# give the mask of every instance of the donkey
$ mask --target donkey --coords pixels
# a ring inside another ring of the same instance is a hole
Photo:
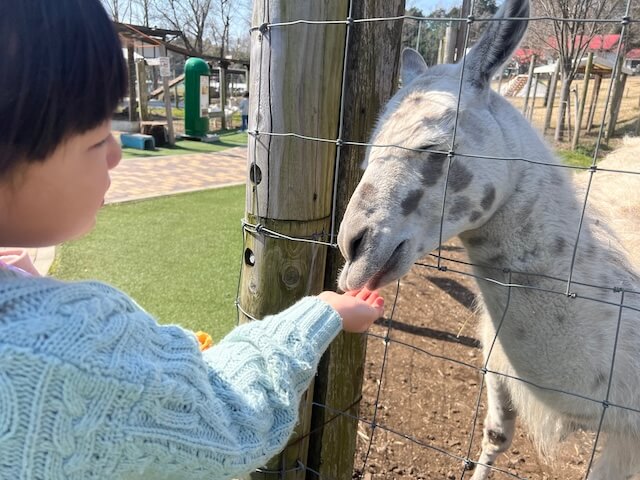
[[[488,403],[480,457],[474,464],[473,480],[487,479],[497,456],[508,448],[513,438],[516,415],[520,417],[543,454],[552,454],[558,441],[577,429],[607,432],[606,441],[589,474],[589,480],[622,480],[640,469],[640,301],[634,292],[640,285],[640,276],[613,231],[590,201],[583,216],[585,185],[574,186],[574,175],[562,167],[527,121],[502,97],[490,90],[490,79],[510,57],[525,33],[529,9],[528,0],[506,0],[476,45],[460,64],[427,67],[421,56],[412,49],[403,50],[401,75],[402,87],[388,103],[373,134],[364,164],[365,172],[350,201],[339,230],[338,243],[346,262],[339,278],[340,289],[378,288],[405,275],[415,261],[437,248],[440,242],[459,235],[473,266],[481,295],[480,335],[483,345]],[[597,169],[592,182],[598,183]]]

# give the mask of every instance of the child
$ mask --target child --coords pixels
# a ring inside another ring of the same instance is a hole
[[[248,127],[248,122],[249,100],[249,93],[247,90],[244,94],[242,99],[239,104],[239,108],[241,113],[241,131],[246,131]]]
[[[200,353],[195,335],[176,326],[161,326],[121,291],[97,282],[64,283],[50,278],[37,278],[0,265],[0,479],[227,479],[261,466],[284,446],[296,422],[299,397],[311,381],[320,356],[341,329],[363,333],[382,312],[383,300],[367,290],[342,296],[328,291],[302,300],[279,315],[237,328],[215,347]],[[0,0],[0,205],[0,245],[45,246],[75,238],[90,230],[109,186],[109,170],[117,166],[122,152],[110,132],[109,116],[125,92],[126,75],[120,43],[99,0]]]

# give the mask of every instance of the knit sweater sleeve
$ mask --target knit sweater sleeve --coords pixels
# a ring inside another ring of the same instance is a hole
[[[314,297],[307,297],[280,314],[234,329],[221,343],[201,354],[193,334],[176,326],[161,326],[125,295],[101,283],[59,284],[40,294],[37,311],[27,319],[19,314],[12,330],[0,321],[0,386],[23,395],[0,395],[0,418],[14,429],[6,436],[0,427],[0,455],[0,468],[17,467],[6,474],[22,473],[30,461],[39,474],[46,479],[81,478],[228,479],[257,468],[283,448],[296,423],[299,399],[314,375],[321,354],[341,329],[341,319],[330,306]]]

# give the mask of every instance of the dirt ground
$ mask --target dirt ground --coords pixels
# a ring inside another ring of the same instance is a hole
[[[359,422],[358,441],[354,478],[375,479],[469,479],[472,473],[464,471],[464,457],[478,459],[486,401],[486,391],[480,396],[482,356],[476,334],[477,320],[474,309],[476,287],[473,278],[459,273],[441,272],[434,268],[416,265],[401,281],[394,312],[390,316],[397,285],[385,287],[384,293],[387,299],[387,314],[393,321],[375,325],[369,338],[361,412],[360,417],[379,426],[373,431],[366,422]],[[554,480],[577,480],[585,477],[593,449],[594,435],[582,433],[570,438],[563,444],[554,461],[545,461],[537,452],[519,423],[512,447],[497,460],[492,479],[507,479],[520,478]],[[464,251],[457,241],[447,245],[442,256],[465,261]],[[444,262],[452,268],[463,270],[463,265]],[[422,263],[435,264],[434,258],[426,258]],[[390,339],[385,353],[385,338],[387,331]]]

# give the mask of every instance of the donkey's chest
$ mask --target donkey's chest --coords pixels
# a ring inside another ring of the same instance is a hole
[[[517,287],[502,287],[509,291],[494,296],[485,294],[483,298],[487,314],[481,319],[481,334],[485,356],[489,357],[489,365],[534,383],[546,385],[551,388],[560,388],[569,384],[576,386],[580,383],[585,371],[599,371],[604,368],[602,352],[613,351],[619,308],[613,305],[594,302],[587,299],[569,297],[540,289]]]

